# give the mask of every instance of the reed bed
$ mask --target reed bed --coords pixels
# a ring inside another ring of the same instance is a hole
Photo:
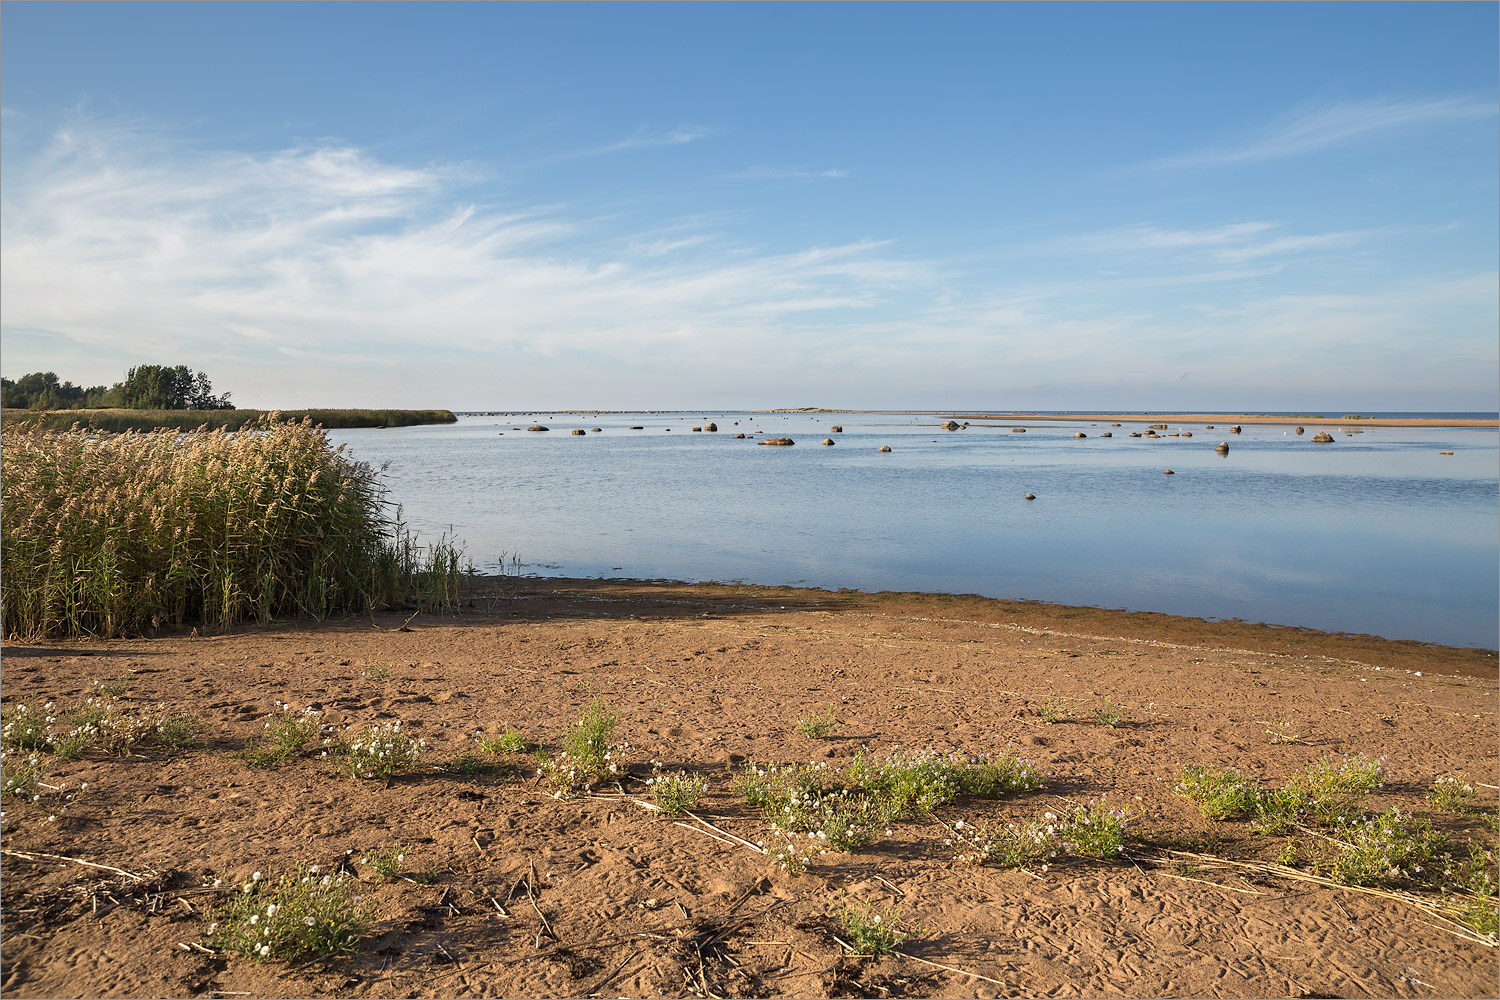
[[[125,409],[35,410],[7,409],[2,412],[5,426],[34,426],[51,430],[67,430],[76,424],[89,429],[112,432],[143,431],[165,428],[181,430],[214,429],[238,430],[266,419],[271,412],[251,409],[213,410],[147,410]],[[456,415],[447,410],[337,409],[312,409],[295,411],[279,411],[281,420],[311,419],[313,423],[329,428],[374,427],[395,427],[456,422]]]
[[[59,433],[34,426],[8,427],[0,439],[4,475],[0,479],[0,619],[5,636],[25,641],[64,636],[116,637],[189,622],[224,628],[248,620],[358,612],[415,599],[417,608],[447,607],[458,600],[460,551],[447,540],[421,547],[398,520],[375,470],[344,455],[311,420],[285,421],[273,414],[238,429],[101,433],[77,428]]]

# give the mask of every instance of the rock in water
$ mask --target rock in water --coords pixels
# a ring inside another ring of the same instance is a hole
[[[705,432],[717,432],[718,430],[717,424],[711,422],[707,424],[703,428]]]
[[[743,433],[738,433],[733,435],[733,439],[745,439],[746,435]]]
[[[1024,500],[1030,501],[1036,499],[1035,495],[1030,493],[1026,493]]]
[[[774,438],[769,438],[757,443],[761,445],[776,446],[790,446],[794,445],[794,440],[788,437],[776,437]]]
[[[1242,430],[1240,425],[1233,425],[1230,429],[1230,433],[1238,435]]]
[[[1321,431],[1312,438],[1312,441],[1319,443],[1333,443],[1335,439],[1325,431]]]
[[[830,433],[842,433],[843,429],[841,425],[833,425],[830,429]]]
[[[1299,436],[1305,434],[1305,428],[1299,424],[1295,429],[1295,433]]]
[[[1193,433],[1189,431],[1181,432],[1180,436],[1185,438],[1189,438],[1193,437]]]
[[[1112,432],[1104,432],[1100,434],[1100,437],[1105,438],[1112,438]]]
[[[821,442],[825,446],[833,446],[835,443],[832,438],[826,438]]]
[[[962,426],[957,422],[951,419],[943,422],[941,426],[946,431],[956,431]]]
[[[527,428],[527,430],[533,432],[545,432],[549,430],[548,427],[541,425],[533,425]]]
[[[577,436],[586,436],[587,432],[583,429],[574,429],[570,434]]]
[[[888,453],[892,451],[891,447],[887,445],[882,445],[878,450],[883,453]]]
[[[1164,475],[1173,475],[1175,474],[1174,470],[1168,469],[1162,471]]]
[[[1022,427],[1012,427],[1012,433],[1026,433],[1026,428]]]
[[[1080,439],[1088,437],[1084,432],[1075,432],[1073,436],[1076,439]]]
[[[1216,445],[1214,450],[1222,454],[1227,454],[1230,449],[1228,443],[1222,441],[1217,445]]]

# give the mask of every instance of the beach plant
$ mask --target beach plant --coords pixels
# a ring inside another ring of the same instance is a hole
[[[370,680],[379,681],[385,680],[389,677],[393,664],[381,661],[376,661],[369,663],[364,671],[364,676]]]
[[[681,816],[696,808],[707,790],[708,784],[707,778],[700,774],[691,774],[684,770],[673,773],[664,772],[660,761],[653,761],[653,774],[645,783],[663,812],[671,816]]]
[[[390,848],[369,850],[361,859],[361,863],[373,870],[377,885],[398,876],[406,869],[406,854],[409,849],[405,847]]]
[[[25,703],[17,703],[8,707],[3,716],[3,724],[0,728],[0,746],[7,750],[42,750],[49,745],[51,724],[57,720],[48,710],[39,710]]]
[[[1347,826],[1338,831],[1340,850],[1328,873],[1333,881],[1346,885],[1396,887],[1409,884],[1430,884],[1441,876],[1441,855],[1447,844],[1446,835],[1433,830],[1426,819],[1393,809]]]
[[[1297,779],[1307,794],[1307,807],[1318,823],[1326,827],[1334,828],[1358,821],[1364,814],[1363,798],[1365,794],[1381,786],[1388,776],[1384,763],[1358,753],[1336,765],[1331,759],[1325,758],[1312,765]]]
[[[108,699],[116,699],[124,695],[134,681],[133,671],[126,671],[119,676],[109,681],[94,679],[91,684],[94,693]]]
[[[6,753],[0,759],[0,792],[4,797],[31,800],[44,773],[44,763],[40,753],[33,751],[18,760],[15,752]]]
[[[1055,822],[1058,834],[1069,853],[1098,860],[1112,860],[1124,852],[1128,813],[1119,809],[1107,808],[1102,800],[1077,806]],[[1054,819],[1050,813],[1044,818]]]
[[[364,611],[417,597],[423,607],[454,601],[461,576],[457,546],[448,541],[421,546],[392,513],[376,469],[353,461],[310,421],[288,422],[273,414],[238,431],[162,431],[117,434],[80,429],[58,432],[8,423],[0,437],[0,507],[0,633],[26,642],[57,636],[115,637],[191,621],[224,628],[243,621]]]
[[[1277,789],[1257,791],[1254,807],[1254,815],[1250,825],[1253,832],[1270,836],[1283,836],[1293,833],[1309,801],[1306,792],[1295,783]]]
[[[356,952],[370,920],[368,908],[342,873],[324,874],[318,866],[302,866],[274,881],[257,872],[237,888],[230,889],[207,929],[207,938],[214,948],[257,961],[293,960]]]
[[[512,754],[524,753],[531,749],[531,743],[522,733],[516,730],[508,730],[494,741],[495,750],[490,751]]]
[[[825,715],[815,711],[805,713],[798,718],[796,722],[797,731],[803,736],[814,739],[827,739],[837,727],[838,723],[832,706],[829,706]]]
[[[878,957],[894,953],[910,936],[910,929],[905,927],[899,913],[893,908],[879,909],[871,905],[846,905],[841,906],[839,921],[851,947],[856,954]]]
[[[1467,812],[1473,807],[1478,795],[1477,790],[1464,778],[1445,774],[1435,779],[1434,786],[1427,794],[1426,800],[1433,808],[1446,812],[1462,814]]]
[[[152,741],[163,747],[180,750],[191,747],[197,743],[204,726],[203,720],[200,716],[189,713],[176,713],[171,715],[163,715],[155,722],[151,735]]]
[[[1292,720],[1284,716],[1277,716],[1267,724],[1266,732],[1269,742],[1273,745],[1283,745],[1299,743],[1301,739],[1298,729]]]
[[[929,751],[899,752],[880,758],[862,753],[856,756],[847,767],[846,773],[851,784],[879,801],[889,820],[905,819],[929,814],[934,810],[955,800],[963,790],[963,780],[968,768],[967,762],[955,756]]]
[[[369,780],[382,780],[389,784],[396,776],[413,768],[428,748],[426,740],[407,737],[402,731],[402,722],[372,724],[361,734],[348,741],[345,753],[345,768],[353,778]]]
[[[1189,765],[1184,768],[1175,790],[1178,795],[1194,803],[1204,818],[1217,821],[1244,816],[1255,811],[1262,796],[1257,785],[1232,768],[1222,770],[1205,765]]]
[[[1071,717],[1071,711],[1066,700],[1050,692],[1048,698],[1040,713],[1042,721],[1047,724],[1055,724],[1065,721]]]
[[[1037,792],[1044,788],[1048,777],[1033,764],[1021,757],[1003,754],[983,755],[971,763],[959,776],[961,789],[966,794],[982,798],[997,798],[1005,794]]]
[[[602,698],[594,696],[575,724],[566,730],[561,741],[563,749],[555,756],[542,756],[538,775],[554,784],[559,795],[587,790],[600,781],[623,776],[626,772],[625,757],[629,749],[627,744],[613,743],[613,731],[620,717],[607,708]]]
[[[1116,704],[1110,699],[1106,697],[1101,706],[1092,709],[1094,724],[1109,728],[1117,728],[1125,721],[1127,710]]]
[[[1056,820],[1043,817],[1024,820],[1018,823],[971,825],[962,820],[955,821],[951,828],[953,835],[948,842],[954,849],[954,860],[967,864],[1020,869],[1038,867],[1045,872],[1060,850]]]
[[[293,757],[302,755],[309,742],[319,737],[323,729],[316,712],[305,711],[299,714],[284,712],[279,716],[264,723],[262,732],[253,743],[242,752],[241,756],[250,766],[261,769],[270,769]]]

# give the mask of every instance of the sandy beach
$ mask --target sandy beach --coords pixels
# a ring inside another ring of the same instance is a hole
[[[1271,627],[978,598],[613,581],[535,581],[448,618],[395,616],[242,628],[227,634],[4,646],[7,702],[70,707],[90,697],[93,681],[126,678],[122,707],[196,713],[205,724],[200,747],[51,761],[45,781],[66,791],[4,808],[6,996],[1493,996],[1499,967],[1494,942],[1442,918],[1420,897],[1334,886],[1314,877],[1329,831],[1301,830],[1287,870],[1287,838],[1256,835],[1244,821],[1209,822],[1173,790],[1185,765],[1229,766],[1271,785],[1318,762],[1361,753],[1383,760],[1390,777],[1365,805],[1418,812],[1438,775],[1493,782],[1497,767],[1496,653]],[[768,836],[767,823],[735,793],[735,775],[748,763],[846,763],[863,749],[1019,754],[1048,776],[1043,790],[993,799],[962,797],[929,817],[898,822],[858,853],[815,855],[804,875],[782,871],[752,846]],[[304,863],[356,877],[374,921],[356,955],[289,966],[228,957],[205,945],[214,884],[289,871]],[[954,860],[957,824],[1014,822],[1100,800],[1127,813],[1127,850],[1110,863],[1064,856],[1043,870],[972,866]],[[415,769],[387,785],[346,776],[315,748],[270,770],[252,769],[239,755],[270,719],[309,709],[340,733],[395,719],[430,746]],[[479,754],[477,739],[515,729],[551,748],[595,695],[618,714],[629,778],[586,797],[553,797],[527,756]],[[872,905],[910,930],[898,953],[875,960],[847,954],[837,913],[849,905]],[[651,760],[703,774],[709,790],[693,816],[672,819],[649,809]],[[1431,822],[1454,842],[1495,842],[1483,816],[1431,811]],[[408,859],[403,874],[378,885],[363,857],[399,847]],[[833,713],[838,724],[825,740],[799,734],[797,718],[808,712]],[[1095,710],[1114,706],[1118,727],[1091,724]],[[1479,805],[1494,813],[1495,790],[1483,786]],[[1049,700],[1071,716],[1044,722]]]
[[[1225,430],[1236,424],[1267,425],[1300,425],[1316,429],[1332,427],[1499,427],[1497,419],[1447,418],[1385,418],[1363,417],[1351,420],[1333,416],[1286,416],[1243,414],[1175,413],[1147,414],[1136,413],[1118,414],[1098,413],[1042,414],[1027,412],[1008,413],[955,413],[955,420],[984,420],[1017,423],[1027,421],[1144,423],[1166,423],[1173,426],[1192,424],[1214,425]]]

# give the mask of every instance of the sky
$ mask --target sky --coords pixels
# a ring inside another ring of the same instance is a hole
[[[472,410],[825,407],[880,409],[1496,410],[1500,405],[1499,5],[1375,4],[97,4],[5,3],[0,15],[0,367],[8,378],[43,369],[82,385],[115,383],[132,364],[189,364],[244,407],[389,406]]]

